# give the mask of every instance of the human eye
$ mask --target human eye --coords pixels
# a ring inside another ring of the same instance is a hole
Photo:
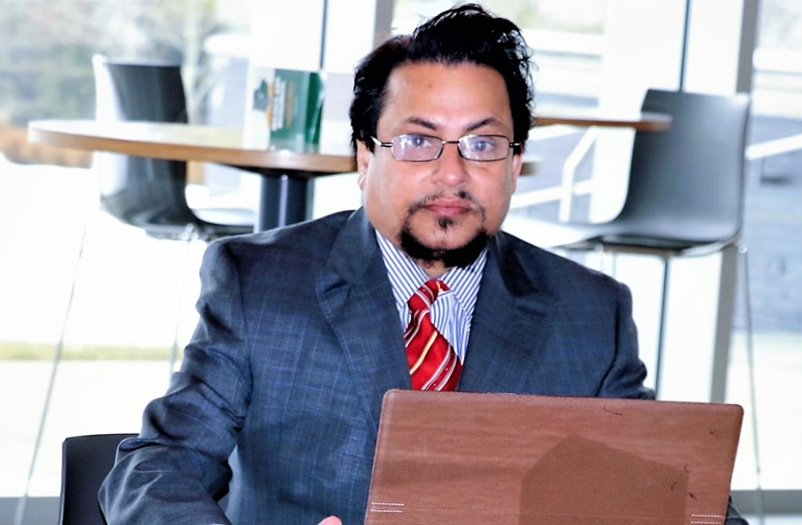
[[[478,154],[486,154],[495,152],[500,146],[500,138],[495,136],[476,135],[468,137],[467,144],[470,152]]]
[[[402,137],[398,137],[403,139],[403,147],[410,149],[427,149],[432,148],[435,143],[435,139],[431,137],[423,135],[403,135]]]

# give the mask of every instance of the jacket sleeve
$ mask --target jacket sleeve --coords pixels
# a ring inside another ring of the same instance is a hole
[[[109,524],[221,524],[229,523],[213,496],[225,488],[231,475],[227,460],[234,447],[250,401],[251,389],[247,327],[244,319],[239,278],[234,260],[226,243],[212,243],[208,248],[201,267],[201,294],[197,306],[201,318],[192,340],[185,350],[181,370],[173,375],[170,388],[165,396],[151,402],[146,408],[139,437],[126,440],[119,446],[116,464],[100,489],[99,501]]]
[[[732,502],[732,498],[730,497],[728,504],[727,514],[725,522],[725,525],[749,525],[746,519],[743,518],[734,506]]]
[[[615,357],[611,366],[604,378],[598,397],[619,398],[654,399],[655,395],[653,390],[644,386],[643,382],[647,374],[646,367],[639,357],[637,332],[632,313],[632,299],[630,290],[626,285],[618,283],[617,288],[615,340]]]
[[[638,348],[636,328],[632,316],[632,303],[631,294],[628,288],[622,284],[619,290],[617,325],[617,349],[615,361],[605,379],[600,397],[619,397],[651,399],[655,399],[655,392],[642,384],[646,374],[645,367],[638,357]],[[747,521],[742,517],[734,506],[730,497],[727,510],[726,525],[748,525]]]

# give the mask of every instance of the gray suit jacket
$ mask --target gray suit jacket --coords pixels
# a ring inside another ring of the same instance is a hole
[[[101,504],[110,523],[175,524],[225,523],[225,519],[211,496],[229,484],[228,519],[239,524],[315,524],[327,515],[339,515],[347,525],[363,522],[382,398],[389,388],[411,388],[400,322],[375,234],[361,209],[274,231],[222,240],[209,246],[201,270],[202,290],[198,305],[201,320],[167,394],[147,406],[140,437],[122,442],[116,466],[100,491]],[[629,290],[611,278],[544,251],[501,232],[492,239],[475,312],[459,391],[641,398],[653,396],[642,384],[646,371],[638,357]]]

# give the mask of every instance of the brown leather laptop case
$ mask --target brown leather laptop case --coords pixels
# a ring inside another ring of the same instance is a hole
[[[441,524],[554,525],[711,525],[724,523],[743,410],[737,405],[489,394],[439,393],[394,390],[385,394],[366,518],[367,525]]]

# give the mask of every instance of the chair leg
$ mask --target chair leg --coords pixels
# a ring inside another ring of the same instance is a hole
[[[74,276],[72,282],[60,335],[56,348],[44,403],[34,444],[34,448],[23,494],[17,502],[13,524],[18,525],[22,524],[31,484],[38,458],[38,454],[41,447],[44,431],[48,416],[58,369],[62,358],[66,331],[74,301],[77,280],[84,251],[88,227],[87,223],[82,233],[80,245],[74,268]]]
[[[743,262],[743,279],[745,310],[746,336],[747,363],[749,382],[749,393],[751,408],[751,428],[753,436],[753,451],[755,458],[756,482],[756,509],[760,525],[764,525],[765,517],[764,498],[762,484],[762,472],[758,434],[758,424],[756,394],[753,329],[751,302],[751,296],[748,257],[748,248],[744,245],[738,245],[738,251]]]
[[[593,268],[614,278],[617,278],[617,269],[618,253],[613,250],[608,250],[603,244],[599,244],[592,252],[584,252],[586,258],[590,253],[596,257]],[[582,264],[586,266],[591,267],[587,262],[587,258]]]
[[[660,314],[658,329],[655,374],[655,393],[659,399],[660,392],[662,369],[662,364],[664,348],[665,330],[667,317],[668,305],[670,262],[668,257],[661,257],[663,264],[663,277],[661,297]]]
[[[192,242],[197,239],[199,235],[196,228],[192,228],[189,233],[186,239],[186,245],[185,258],[181,273],[179,280],[179,290],[177,302],[175,330],[173,342],[171,348],[169,360],[169,368],[168,385],[175,369],[175,365],[177,361],[178,345],[181,326],[181,321],[186,278],[186,271],[189,265],[189,261],[191,253]]]

